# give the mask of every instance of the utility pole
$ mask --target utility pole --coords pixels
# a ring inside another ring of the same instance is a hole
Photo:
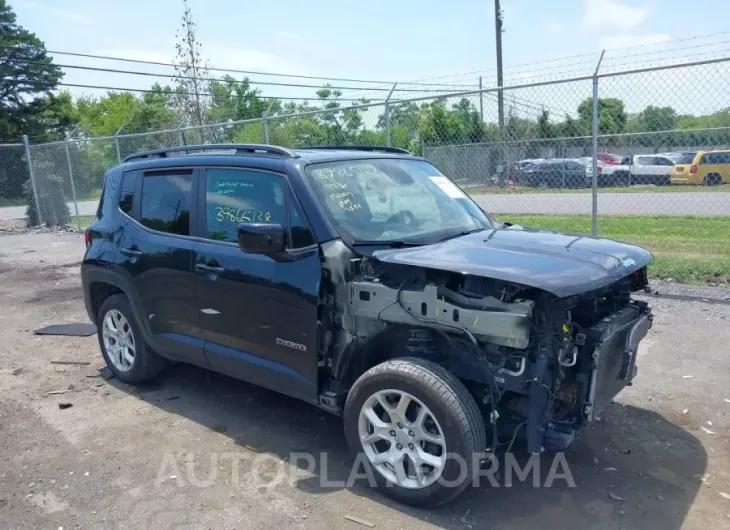
[[[497,59],[497,86],[502,88],[503,84],[502,46],[503,18],[499,0],[494,0],[495,4],[494,10],[495,14],[496,49]],[[504,95],[502,90],[498,90],[498,121],[500,134],[503,134],[504,126]]]

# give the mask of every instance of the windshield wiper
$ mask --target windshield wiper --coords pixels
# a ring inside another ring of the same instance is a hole
[[[451,235],[439,240],[438,242],[442,242],[446,241],[471,234],[474,233],[486,230],[485,228],[480,227],[474,229],[462,231],[458,233],[454,234]]]
[[[423,246],[425,243],[401,240],[382,241],[372,240],[363,240],[359,241],[353,241],[351,246],[387,246],[393,248],[415,247],[419,246]]]

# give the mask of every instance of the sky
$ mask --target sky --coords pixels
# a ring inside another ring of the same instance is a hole
[[[475,88],[480,74],[485,87],[496,85],[494,0],[462,0],[450,3],[433,0],[337,0],[281,0],[263,9],[263,3],[228,0],[189,0],[204,55],[216,67],[316,76],[328,76],[389,82],[421,80]],[[686,55],[701,59],[700,52],[730,54],[730,1],[713,0],[501,0],[504,13],[503,54],[507,86],[536,78],[591,74],[602,48],[632,48],[609,51],[603,65],[648,64],[664,56]],[[91,0],[10,0],[19,23],[37,34],[48,49],[168,62],[174,58],[175,33],[182,15],[182,0],[127,0],[123,2],[102,2]],[[64,82],[147,89],[154,79],[127,75],[68,70]],[[59,56],[54,62],[171,73],[170,69]],[[313,96],[316,89],[260,86],[265,95]],[[541,89],[529,100],[539,106],[562,99]],[[578,97],[565,93],[563,107],[574,108]],[[338,83],[349,86],[385,88],[385,84]],[[369,92],[372,98],[385,98],[386,91]],[[279,78],[251,76],[255,80],[283,81]],[[88,89],[72,89],[73,94],[96,92]],[[296,83],[319,84],[312,80],[293,79]],[[586,86],[575,89],[582,99]],[[342,90],[348,97],[362,92]],[[158,80],[167,84],[170,78],[162,76]]]

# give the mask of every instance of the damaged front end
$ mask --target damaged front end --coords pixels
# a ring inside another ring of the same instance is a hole
[[[591,421],[636,374],[637,346],[652,324],[652,315],[648,304],[631,298],[631,293],[646,288],[646,267],[641,267],[594,290],[562,297],[534,286],[445,270],[384,262],[374,257],[356,255],[339,242],[324,250],[327,266],[323,285],[321,365],[330,371],[333,386],[322,395],[322,406],[336,409],[338,398],[346,392],[348,381],[371,365],[396,356],[422,357],[441,364],[463,381],[482,408],[485,423],[492,428],[492,452],[496,449],[499,434],[511,439],[514,433],[526,438],[528,452],[564,450],[582,426]]]

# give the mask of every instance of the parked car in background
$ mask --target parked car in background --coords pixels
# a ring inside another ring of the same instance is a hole
[[[677,152],[668,152],[664,153],[656,153],[656,156],[662,156],[668,158],[674,163],[676,164],[677,162],[685,153]]]
[[[593,157],[581,157],[574,160],[585,166],[586,172],[587,186],[592,186],[593,166]],[[606,164],[599,159],[597,161],[597,172],[599,176],[599,180],[598,185],[601,186],[601,176],[603,169]]]
[[[521,184],[525,186],[535,187],[556,188],[570,188],[585,187],[588,182],[586,175],[586,167],[582,164],[574,159],[552,159],[530,166],[521,172],[520,179]]]
[[[540,162],[544,162],[545,159],[539,158],[537,159],[528,159],[520,160],[514,163],[511,167],[509,176],[509,180],[516,184],[520,181],[520,173],[525,170],[531,167]]]
[[[654,155],[635,155],[625,157],[619,165],[608,165],[602,169],[603,185],[610,186],[626,186],[642,184],[669,185],[674,166],[672,160],[664,156]]]
[[[725,183],[730,183],[730,150],[724,150],[720,151],[701,151],[694,153],[683,153],[676,163],[671,178],[671,184],[692,184],[719,185]]]
[[[619,155],[603,152],[605,153],[598,153],[597,157],[603,164],[608,165],[618,165],[621,163],[622,157]]]

